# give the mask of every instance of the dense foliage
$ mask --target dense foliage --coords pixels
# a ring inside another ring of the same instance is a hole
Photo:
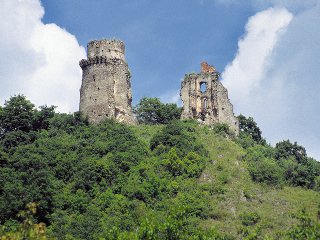
[[[232,173],[231,167],[239,165],[239,158],[231,152],[237,152],[236,144],[230,140],[230,133],[226,125],[220,124],[213,128],[199,127],[196,122],[175,120],[180,109],[160,103],[163,108],[159,113],[157,99],[145,99],[141,102],[157,103],[147,111],[143,103],[143,121],[150,124],[167,123],[161,126],[140,125],[140,127],[131,127],[109,120],[96,125],[90,125],[78,114],[64,114],[56,113],[53,106],[49,107],[45,106],[38,109],[22,95],[13,97],[0,108],[0,234],[7,239],[193,239],[260,239],[266,221],[260,212],[239,210],[236,214],[232,212],[234,202],[239,202],[238,198],[230,199],[226,195],[238,191],[233,185],[240,181],[239,173],[245,176],[243,168]],[[253,181],[271,186],[300,186],[316,190],[320,190],[319,163],[308,157],[303,147],[289,141],[280,142],[274,148],[266,144],[257,125],[252,118],[247,119],[243,116],[242,134],[234,141],[244,147],[242,159]],[[290,231],[281,233],[284,238],[289,237],[297,240],[301,236],[319,236],[319,224],[304,212]],[[215,222],[222,221],[230,223],[230,218],[236,224],[238,232],[232,236],[227,230],[219,231],[215,227]],[[208,143],[213,140],[217,154],[213,155]],[[245,199],[255,199],[248,189],[243,194]],[[227,210],[223,213],[220,202],[227,206]],[[213,172],[207,172],[212,168],[217,169]],[[246,184],[250,185],[249,179]]]
[[[299,186],[313,189],[318,190],[319,185],[320,167],[319,162],[314,159],[309,157],[305,157],[304,161],[300,162],[292,156],[287,156],[289,157],[281,160],[283,161],[277,161],[277,159],[273,157],[272,161],[276,163],[280,172],[282,172],[282,178],[289,184],[293,186]],[[276,154],[278,153],[276,147]]]
[[[243,147],[247,148],[246,160],[247,160],[249,167],[249,171],[254,181],[274,185],[281,185],[284,183],[294,186],[299,186],[319,190],[320,170],[320,163],[314,159],[307,156],[305,148],[296,143],[291,143],[290,140],[285,140],[277,143],[274,149],[271,145],[267,145],[261,136],[261,132],[259,128],[252,118],[246,118],[240,114],[239,121],[240,119],[240,125],[247,125],[243,127],[240,135],[238,141]],[[248,140],[248,135],[255,141]]]
[[[247,118],[243,115],[241,114],[238,116],[240,133],[239,140],[243,145],[245,147],[251,146],[254,144],[262,144],[262,145],[266,144],[266,140],[262,138],[262,132],[252,117]]]
[[[169,103],[165,104],[161,102],[158,98],[149,98],[146,97],[142,98],[134,109],[134,113],[135,113],[139,123],[154,124],[166,124],[172,120],[176,119],[180,119],[181,112],[181,108],[180,108],[175,104]]]
[[[2,134],[0,155],[1,159],[0,178],[0,222],[7,230],[18,229],[19,213],[31,202],[36,203],[38,211],[34,214],[35,221],[45,223],[51,235],[60,239],[95,239],[102,237],[109,239],[133,239],[137,238],[168,239],[185,238],[182,236],[219,236],[215,231],[202,231],[196,224],[199,219],[208,217],[210,206],[207,205],[208,195],[206,191],[194,188],[196,181],[205,165],[207,157],[204,147],[194,136],[194,123],[173,122],[164,127],[151,141],[150,147],[137,138],[129,127],[110,120],[100,124],[90,126],[76,114],[72,115],[54,113],[54,108],[43,107],[38,111],[24,96],[16,96],[6,103],[1,112],[1,124]],[[15,137],[20,131],[28,137],[24,139]]]

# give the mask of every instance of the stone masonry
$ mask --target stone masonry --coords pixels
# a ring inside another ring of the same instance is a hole
[[[82,59],[79,64],[83,71],[82,78],[82,83],[80,91],[80,112],[87,117],[90,123],[97,123],[107,118],[113,118],[120,122],[131,124],[135,124],[136,120],[133,115],[131,106],[132,98],[130,76],[128,65],[125,59],[125,46],[123,42],[119,40],[110,40],[104,39],[102,40],[98,40],[90,41],[87,46],[87,59]]]
[[[180,94],[183,104],[183,109],[181,117],[182,119],[186,119],[190,118],[195,119],[202,123],[209,125],[217,123],[226,123],[233,132],[237,135],[239,134],[239,123],[233,112],[233,107],[228,98],[227,88],[226,90],[219,80],[219,74],[214,67],[209,65],[204,61],[201,65],[201,73],[196,73],[186,74],[184,79],[181,84],[181,90]]]

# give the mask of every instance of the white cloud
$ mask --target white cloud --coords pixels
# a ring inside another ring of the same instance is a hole
[[[250,18],[246,26],[246,34],[243,38],[239,40],[238,47],[238,52],[232,63],[227,66],[222,76],[224,84],[233,92],[233,88],[242,93],[234,97],[237,97],[236,101],[245,98],[249,95],[258,87],[266,72],[266,70],[269,64],[269,58],[273,51],[282,30],[286,28],[292,19],[292,15],[285,9],[278,9],[270,8],[258,13]]]
[[[223,83],[228,89],[236,111],[255,118],[268,141],[275,143],[284,139],[289,139],[305,146],[310,155],[320,160],[320,129],[318,124],[320,120],[319,106],[320,98],[320,83],[318,79],[320,72],[319,64],[320,54],[320,3],[309,5],[297,12],[293,15],[284,8],[271,8],[260,12],[250,18],[247,24],[245,36],[239,40],[238,52],[232,62],[226,68],[222,75]],[[284,5],[286,1],[272,1],[278,2],[277,6]],[[290,9],[295,7],[290,5]]]
[[[81,70],[78,64],[79,60],[85,57],[85,49],[79,45],[75,37],[55,24],[44,24],[41,20],[44,14],[44,10],[39,0],[5,0],[1,2],[0,13],[3,19],[0,23],[0,54],[3,60],[0,69],[0,80],[2,87],[0,88],[1,102],[9,99],[11,95],[22,93],[36,105],[54,105],[58,106],[58,111],[66,112],[78,110],[79,94],[79,90],[81,82]]]

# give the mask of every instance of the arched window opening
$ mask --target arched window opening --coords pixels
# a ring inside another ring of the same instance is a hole
[[[206,109],[207,107],[207,99],[205,97],[203,100],[203,109]]]

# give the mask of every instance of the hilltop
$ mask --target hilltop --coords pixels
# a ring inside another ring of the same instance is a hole
[[[159,116],[151,121],[135,126],[128,126],[108,119],[96,125],[91,125],[78,114],[60,114],[54,112],[54,107],[45,106],[38,109],[21,95],[12,98],[0,109],[1,129],[0,170],[0,233],[8,239],[97,239],[308,239],[319,239],[319,182],[320,168],[318,162],[307,156],[303,147],[289,141],[283,141],[272,147],[267,144],[253,119],[240,116],[240,137],[235,137],[226,125],[205,126],[193,121],[174,120],[176,110],[173,105],[159,104],[159,111],[152,111],[162,116],[162,124],[158,124]]]

